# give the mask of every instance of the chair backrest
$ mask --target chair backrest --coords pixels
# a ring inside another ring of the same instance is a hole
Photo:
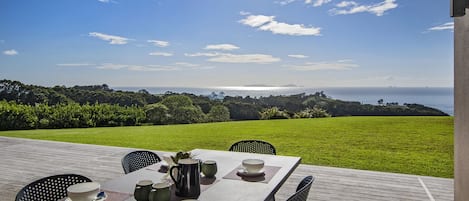
[[[71,174],[65,174],[61,175],[56,175],[43,178],[35,181],[29,184],[24,187],[18,192],[16,197],[16,201],[56,201],[65,198],[67,195],[67,188],[70,186],[78,183],[91,182],[92,180],[86,177],[81,175]]]
[[[312,176],[307,176],[300,182],[296,190],[296,191],[297,192],[287,199],[287,201],[306,201],[311,187],[313,182],[315,178]]]
[[[230,147],[229,151],[242,152],[256,153],[265,154],[269,154],[276,155],[276,152],[275,147],[271,144],[267,142],[258,140],[244,140],[235,143]]]
[[[160,157],[155,153],[150,151],[140,150],[136,151],[134,151],[129,153],[123,157],[121,162],[124,170],[125,174],[135,171],[161,161]]]

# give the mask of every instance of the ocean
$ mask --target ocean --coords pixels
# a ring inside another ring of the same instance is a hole
[[[275,87],[253,86],[247,87],[207,87],[201,88],[179,87],[114,87],[118,90],[131,91],[137,91],[141,89],[145,89],[152,94],[163,94],[168,91],[180,93],[184,92],[199,95],[209,95],[213,92],[218,94],[222,92],[227,96],[239,96],[264,97],[272,95],[289,95],[302,93],[311,94],[322,91],[329,97],[346,101],[357,101],[366,104],[377,104],[379,99],[383,99],[385,103],[392,102],[396,102],[401,105],[405,103],[415,103],[420,104],[438,109],[450,115],[454,115],[454,92],[453,88],[447,87],[436,88],[436,87],[375,87],[332,87],[318,88],[296,87]]]

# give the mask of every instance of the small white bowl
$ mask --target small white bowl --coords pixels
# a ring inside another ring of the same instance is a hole
[[[74,201],[88,201],[96,199],[96,197],[100,191],[100,184],[96,182],[86,182],[84,183],[80,183],[72,185],[67,188],[67,197]]]
[[[257,173],[261,171],[264,166],[264,161],[259,159],[246,159],[242,161],[242,164],[245,169],[248,173]]]

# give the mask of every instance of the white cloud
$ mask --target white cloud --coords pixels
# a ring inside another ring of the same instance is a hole
[[[91,32],[90,31],[89,36],[98,38],[102,40],[109,41],[110,41],[110,44],[116,44],[118,45],[127,44],[129,39],[124,37],[111,35],[95,32]]]
[[[395,79],[396,78],[392,76],[388,76],[384,78],[386,81],[394,81]]]
[[[342,8],[352,6],[357,6],[358,4],[356,2],[352,1],[343,1],[338,4],[336,4],[336,7]]]
[[[178,62],[180,63],[175,63],[175,65],[137,65],[121,64],[105,63],[100,65],[96,67],[97,69],[108,70],[120,70],[137,71],[148,72],[169,71],[191,70],[203,70],[212,69],[215,67],[209,66],[201,66],[197,64],[191,64],[183,62]]]
[[[199,64],[195,64],[184,62],[177,62],[175,63],[174,64],[174,65],[186,67],[196,67],[200,66]]]
[[[315,0],[313,3],[313,0],[305,0],[305,4],[313,4],[314,7],[318,7],[330,2],[332,1],[330,0]]]
[[[201,66],[197,67],[193,67],[190,69],[197,70],[206,70],[213,69],[216,67],[212,66]]]
[[[340,63],[345,63],[354,62],[354,60],[348,59],[344,59],[336,61]]]
[[[118,2],[111,0],[98,0],[99,2],[104,3],[118,3]]]
[[[251,15],[239,21],[241,23],[252,27],[256,27],[260,30],[266,31],[270,31],[275,34],[291,35],[298,36],[308,35],[313,36],[319,36],[321,28],[313,27],[306,27],[302,24],[289,24],[275,21],[275,16],[253,15]]]
[[[152,71],[173,71],[180,70],[180,68],[174,66],[170,66],[152,65],[143,66],[139,65],[132,65],[127,67],[129,71],[143,71],[147,72]]]
[[[360,66],[358,65],[353,63],[345,62],[342,60],[338,60],[340,61],[330,62],[308,62],[304,64],[300,65],[284,65],[284,66],[297,71],[309,71],[328,70],[352,70],[350,69]]]
[[[275,3],[282,5],[287,5],[294,2],[296,0],[281,0],[279,1],[275,1]]]
[[[318,7],[323,5],[332,1],[333,0],[305,0],[304,3],[307,4],[313,4],[314,7]],[[292,4],[290,3],[292,3],[296,1],[297,0],[279,0],[274,2],[277,4],[284,5]]]
[[[237,49],[239,49],[239,47],[231,44],[218,44],[214,45],[208,45],[203,49],[212,50],[224,50],[229,51]]]
[[[174,64],[174,65],[184,67],[189,69],[198,70],[206,70],[216,68],[212,66],[202,66],[198,64],[189,63],[185,62],[177,62],[175,63]]]
[[[147,40],[147,42],[151,43],[155,46],[162,47],[166,47],[170,45],[170,43],[166,41],[154,40]]]
[[[434,31],[449,30],[454,30],[454,22],[449,22],[436,26],[429,28],[428,31]]]
[[[162,52],[151,52],[153,53],[149,53],[149,55],[154,56],[165,56],[166,57],[173,56],[173,54],[172,53]]]
[[[96,64],[84,63],[63,63],[61,64],[56,64],[57,66],[66,67],[79,67],[92,66],[96,66]]]
[[[240,11],[239,14],[244,16],[245,15],[250,15],[250,12],[242,11]]]
[[[273,55],[259,54],[232,54],[216,52],[213,52],[209,53],[198,53],[190,54],[186,53],[185,56],[192,57],[201,57],[199,56],[212,57],[208,59],[206,60],[212,62],[231,63],[257,63],[261,64],[272,63],[280,61],[280,59],[272,56]]]
[[[260,30],[269,31],[270,31],[275,34],[292,35],[298,36],[305,35],[319,36],[320,34],[320,28],[310,27],[308,28],[301,24],[289,24],[273,21],[268,24],[259,27]]]
[[[212,57],[220,55],[221,54],[216,52],[208,53],[202,53],[198,52],[200,53],[192,53],[194,54],[185,53],[184,55],[188,57],[199,57],[201,56]]]
[[[228,63],[254,63],[263,64],[272,63],[280,61],[280,59],[272,56],[273,55],[257,54],[242,54],[238,55],[234,54],[221,54],[221,55],[208,59],[207,61],[215,62]]]
[[[102,64],[97,67],[98,69],[109,70],[117,70],[122,69],[127,67],[128,65],[119,64],[105,63],[103,64]]]
[[[3,51],[3,54],[5,55],[12,56],[20,54],[16,51],[17,50],[12,49],[11,50],[7,50]]]
[[[333,15],[343,15],[367,12],[374,14],[377,16],[382,16],[387,11],[392,9],[397,8],[398,4],[394,2],[396,2],[396,0],[385,0],[382,2],[370,5],[360,5],[357,3],[353,1],[344,1],[337,4],[336,5],[337,8],[334,8],[328,11]]]
[[[239,21],[239,22],[245,25],[247,25],[253,27],[257,27],[269,22],[273,21],[275,17],[273,16],[255,15],[250,15],[243,19]]]
[[[308,58],[308,56],[299,54],[291,54],[293,55],[288,55],[288,57],[297,58],[301,59],[306,58]]]
[[[131,71],[147,71],[145,72],[152,71],[170,71],[179,70],[179,68],[177,67],[171,66],[151,65],[134,65],[120,64],[104,63],[97,67],[98,69],[107,70],[118,70],[125,69]]]

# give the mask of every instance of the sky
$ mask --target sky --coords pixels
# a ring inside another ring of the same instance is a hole
[[[22,0],[0,0],[0,79],[18,80],[24,83],[46,86],[65,85],[65,86],[107,84],[112,87],[207,87],[259,85],[264,86],[343,87],[453,87],[453,20],[449,15],[449,0],[356,0],[352,1],[334,0],[48,0],[44,1]]]

